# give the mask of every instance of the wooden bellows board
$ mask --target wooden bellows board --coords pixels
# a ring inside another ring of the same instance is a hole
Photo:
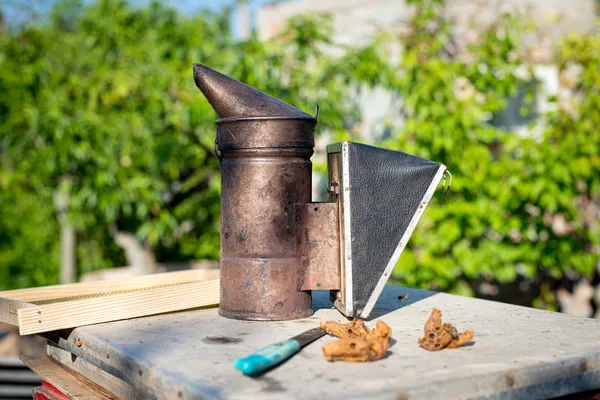
[[[219,301],[219,270],[185,270],[114,280],[60,285],[0,292],[0,321],[17,326],[21,335],[25,335],[75,327],[195,308],[218,305]]]

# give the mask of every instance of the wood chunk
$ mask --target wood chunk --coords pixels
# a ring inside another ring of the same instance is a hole
[[[474,332],[470,330],[468,330],[464,332],[459,334],[457,338],[452,341],[446,348],[450,349],[458,347],[468,343],[472,340],[474,336]]]
[[[323,353],[326,360],[331,361],[343,361],[358,362],[373,361],[383,357],[389,347],[388,342],[381,340],[368,340],[364,338],[355,338],[353,339],[343,339],[333,342],[331,342],[323,346]]]
[[[429,318],[424,327],[424,337],[419,339],[419,345],[424,348],[431,351],[438,351],[445,348],[449,349],[458,347],[471,341],[474,336],[474,331],[466,331],[462,333],[458,333],[457,329],[453,325],[448,323],[442,324],[441,315],[441,311],[435,308],[434,308]]]
[[[367,339],[371,340],[375,340],[377,339],[386,341],[389,344],[391,337],[392,330],[389,326],[382,321],[377,321],[376,328],[372,331],[367,334]]]
[[[321,327],[328,332],[340,337],[340,335],[348,335],[340,340],[326,344],[322,348],[325,359],[331,361],[341,361],[360,362],[373,361],[384,357],[390,346],[391,332],[391,328],[382,321],[378,321],[374,330],[371,332],[361,320],[356,320],[349,324],[342,324],[332,321],[321,323]]]
[[[437,309],[434,308],[431,315],[425,324],[424,331],[424,337],[419,340],[420,345],[428,350],[435,351],[443,349],[451,343],[453,339],[451,330],[447,326],[443,326],[441,320],[441,312]]]
[[[328,334],[332,334],[342,339],[347,338],[366,338],[370,331],[369,329],[362,320],[357,319],[349,323],[344,324],[334,321],[321,322],[320,325]]]
[[[43,380],[48,382],[62,392],[68,395],[69,399],[80,400],[122,400],[122,398],[116,396],[106,390],[84,376],[56,362],[48,356],[42,356],[37,358],[33,357],[23,357],[22,360],[30,369],[40,376]]]

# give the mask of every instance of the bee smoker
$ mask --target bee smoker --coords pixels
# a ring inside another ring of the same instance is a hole
[[[248,320],[286,320],[306,317],[312,315],[311,290],[329,290],[335,306],[347,317],[368,317],[423,212],[446,171],[445,165],[403,153],[350,142],[328,145],[329,203],[311,203],[311,178],[316,118],[271,96],[200,64],[194,64],[194,81],[218,115],[215,145],[222,175],[220,280],[221,290],[219,314],[225,317]]]

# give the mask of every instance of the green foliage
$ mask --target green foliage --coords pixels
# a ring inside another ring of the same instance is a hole
[[[453,50],[449,26],[441,14],[442,1],[418,1],[412,29],[404,41],[407,46],[393,86],[403,97],[404,127],[385,145],[447,164],[454,177],[451,194],[444,198],[436,197],[411,240],[410,251],[401,258],[394,277],[405,284],[466,293],[471,291],[469,283],[478,278],[502,283],[514,281],[517,277],[548,276],[558,280],[569,268],[591,278],[598,259],[597,244],[599,240],[597,208],[600,178],[600,135],[597,129],[600,115],[598,37],[569,38],[559,53],[561,70],[576,65],[583,70],[572,83],[577,104],[571,107],[566,104],[557,104],[557,111],[545,116],[546,127],[541,138],[521,137],[490,125],[490,117],[502,110],[508,98],[515,95],[526,80],[533,80],[526,63],[518,54],[521,28],[514,17],[503,16],[460,55]]]
[[[37,286],[50,283],[58,283],[54,269],[47,266],[57,265],[59,256],[58,251],[59,244],[58,240],[59,234],[57,224],[53,222],[52,210],[45,207],[40,207],[37,197],[27,192],[20,191],[17,187],[10,190],[3,190],[0,194],[0,290],[11,288]]]
[[[205,13],[194,17],[184,17],[156,2],[145,8],[132,7],[122,0],[101,0],[89,6],[70,0],[58,3],[46,22],[27,25],[16,31],[0,31],[0,180],[2,193],[14,192],[14,196],[0,198],[4,228],[0,251],[0,271],[12,277],[1,282],[9,287],[56,282],[59,277],[55,249],[59,227],[56,199],[67,199],[67,220],[78,229],[78,263],[82,272],[124,263],[124,256],[109,234],[115,230],[132,232],[151,245],[159,261],[219,257],[219,214],[220,182],[218,163],[213,153],[215,113],[194,85],[191,65],[197,61],[267,91],[311,113],[317,103],[323,104],[320,128],[340,131],[358,116],[351,102],[338,101],[351,96],[341,81],[348,71],[322,50],[329,43],[328,17],[296,18],[281,35],[265,43],[253,37],[243,42],[234,42],[228,25],[229,15]],[[26,250],[37,229],[41,248],[48,250],[47,256]],[[37,256],[40,272],[32,281],[19,276],[29,274]],[[30,203],[20,204],[13,199],[20,192]]]
[[[80,240],[83,270],[107,266],[120,259],[115,249],[103,246],[110,227],[136,232],[160,248],[161,240],[167,243],[179,234],[177,229],[182,221],[192,220],[191,234],[206,242],[212,242],[212,248],[199,246],[187,252],[214,256],[217,242],[213,234],[218,224],[218,187],[217,166],[212,153],[211,111],[202,102],[190,83],[190,66],[193,59],[204,58],[209,63],[217,57],[222,20],[216,18],[182,19],[172,11],[155,4],[145,9],[130,9],[124,2],[107,0],[88,7],[67,7],[67,3],[59,4],[48,23],[29,26],[13,35],[6,35],[1,42],[2,72],[0,76],[0,103],[4,161],[2,172],[8,188],[22,187],[46,206],[45,215],[52,215],[53,200],[60,195],[69,199],[69,217],[82,234]],[[196,49],[197,37],[215,38],[200,49]],[[207,207],[200,209],[189,205],[195,202],[205,202]],[[173,182],[178,182],[177,190],[172,189]]]

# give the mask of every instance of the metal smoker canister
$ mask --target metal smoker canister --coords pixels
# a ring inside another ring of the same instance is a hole
[[[194,80],[218,115],[216,147],[220,158],[222,181],[221,214],[221,290],[219,314],[231,318],[253,320],[286,320],[306,317],[312,314],[310,291],[297,291],[295,276],[296,260],[294,203],[310,203],[312,165],[310,159],[313,153],[316,119],[308,114],[260,91],[199,64],[194,64]]]

